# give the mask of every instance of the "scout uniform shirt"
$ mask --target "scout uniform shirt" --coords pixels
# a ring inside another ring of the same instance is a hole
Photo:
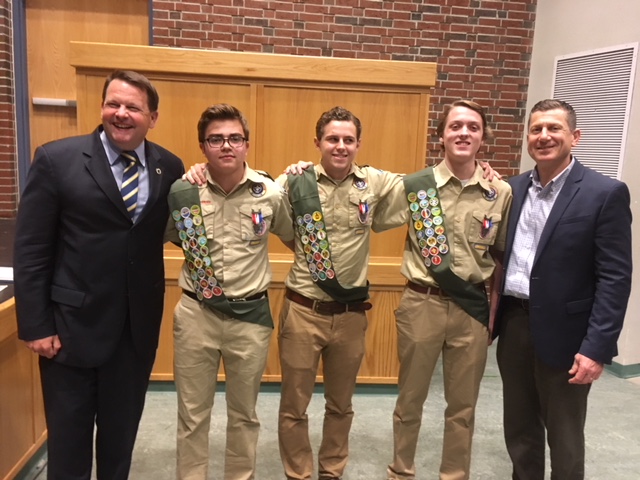
[[[245,164],[245,171],[241,182],[228,195],[211,177],[207,168],[205,172],[207,180],[206,184],[198,187],[206,236],[209,242],[213,271],[227,298],[233,299],[249,297],[268,289],[271,279],[271,272],[268,255],[268,241],[269,232],[273,233],[285,241],[292,241],[294,236],[292,213],[287,196],[282,187],[270,179],[261,175]],[[180,287],[191,292],[196,291],[185,261],[178,282]],[[181,244],[173,219],[169,219],[166,241]],[[260,212],[265,223],[263,229],[255,229],[253,216],[255,212]]]
[[[402,176],[367,166],[362,167],[352,164],[350,173],[339,183],[329,177],[322,165],[318,164],[314,166],[326,232],[331,246],[331,259],[335,273],[341,285],[353,287],[366,286],[372,224],[388,200],[390,192],[403,189]],[[296,235],[294,263],[285,281],[286,286],[306,297],[321,301],[334,301],[331,297],[315,284],[311,277],[300,233]],[[397,217],[396,223],[386,222],[383,228],[374,227],[373,231],[380,232],[403,224],[407,221]],[[288,176],[282,175],[276,180],[286,188]],[[367,215],[360,214],[361,203],[366,203]]]
[[[492,275],[496,264],[489,253],[490,246],[499,251],[505,251],[506,223],[512,198],[510,186],[502,180],[490,182],[482,178],[483,170],[477,164],[473,175],[464,186],[451,172],[443,161],[433,168],[444,218],[446,240],[451,258],[451,270],[459,277],[473,284],[482,283]],[[415,233],[411,227],[408,233],[400,272],[409,280],[424,286],[438,286],[425,265]],[[411,220],[406,194],[404,190],[399,194],[395,192],[388,215],[381,220],[394,223],[400,215],[406,223]]]

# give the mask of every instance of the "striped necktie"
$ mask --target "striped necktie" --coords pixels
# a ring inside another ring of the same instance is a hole
[[[122,152],[120,157],[125,165],[122,181],[121,190],[121,194],[127,210],[131,218],[133,219],[135,214],[137,204],[138,192],[138,179],[139,175],[138,170],[138,158],[135,151],[125,151],[127,152]]]

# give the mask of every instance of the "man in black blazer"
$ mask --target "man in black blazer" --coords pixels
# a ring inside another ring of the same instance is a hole
[[[184,168],[180,158],[144,138],[157,121],[158,94],[147,78],[132,71],[115,71],[105,80],[101,111],[102,124],[92,134],[63,139],[40,146],[36,151],[17,215],[14,267],[15,291],[19,336],[39,357],[48,436],[48,479],[90,479],[92,465],[94,423],[96,427],[96,459],[98,479],[127,479],[132,452],[158,342],[164,295],[163,236],[168,217],[167,195],[172,183],[182,175]],[[121,190],[124,172],[133,166],[136,174],[125,180],[135,190],[125,203]],[[126,165],[123,153],[131,159],[133,165]]]
[[[537,164],[535,169],[511,179],[513,202],[510,214],[504,263],[504,286],[494,330],[499,334],[497,356],[504,387],[504,431],[507,448],[513,464],[513,480],[543,480],[545,465],[545,430],[550,449],[552,480],[575,480],[584,478],[584,428],[590,387],[617,353],[616,343],[622,327],[631,285],[631,219],[629,190],[624,183],[606,177],[582,165],[570,152],[580,139],[575,112],[568,103],[556,100],[543,100],[534,106],[529,117],[528,152]]]

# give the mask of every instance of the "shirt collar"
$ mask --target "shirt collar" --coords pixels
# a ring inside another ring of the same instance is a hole
[[[452,178],[456,178],[447,166],[445,161],[442,161],[434,167],[434,174],[436,181],[436,186],[440,188],[447,184]],[[476,162],[475,169],[472,176],[465,184],[465,186],[469,185],[478,184],[485,190],[489,191],[491,187],[491,183],[487,180],[483,178],[484,171]]]
[[[103,127],[101,125],[99,135],[110,165],[113,166],[117,161],[122,151],[113,145],[109,139],[104,131]],[[145,146],[144,140],[139,146],[134,149],[142,166],[145,167],[146,165]]]
[[[366,180],[366,175],[358,165],[353,162],[350,167],[350,170],[345,179],[352,174],[361,179]],[[314,169],[316,176],[316,180],[319,180],[321,176],[324,176],[333,182],[336,182],[332,178],[328,176],[324,168],[321,163],[317,163],[319,164],[314,165]]]
[[[263,177],[257,173],[257,172],[250,168],[246,162],[244,162],[244,170],[242,178],[238,184],[233,190],[234,190],[245,183],[249,180],[255,183],[264,183]],[[207,182],[213,186],[219,186],[215,180],[211,177],[208,166],[204,170]]]
[[[541,190],[554,191],[558,188],[561,188],[564,184],[572,168],[575,163],[575,158],[572,154],[571,160],[568,166],[548,183],[545,187],[542,187],[538,171],[536,166],[531,172],[530,176],[533,186]]]

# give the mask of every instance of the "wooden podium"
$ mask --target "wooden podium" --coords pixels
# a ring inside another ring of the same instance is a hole
[[[202,111],[214,103],[229,103],[239,108],[249,120],[251,132],[248,162],[252,167],[270,172],[275,178],[288,165],[299,160],[318,161],[319,155],[313,143],[316,121],[322,113],[337,105],[347,108],[360,118],[363,125],[362,143],[357,162],[396,172],[409,173],[425,167],[430,91],[436,81],[436,64],[430,63],[311,57],[72,42],[71,47],[71,64],[76,68],[78,133],[89,133],[99,124],[102,86],[108,73],[116,68],[137,70],[150,78],[160,94],[159,121],[148,137],[180,156],[187,167],[205,160],[198,146],[196,125]],[[361,383],[396,383],[398,368],[394,312],[405,281],[399,272],[406,227],[372,237],[369,271],[373,309],[368,313],[367,350],[358,378]],[[173,380],[173,309],[181,294],[177,281],[182,262],[182,253],[172,245],[165,248],[166,283],[165,310],[159,349],[151,380]],[[269,292],[272,311],[276,324],[284,296],[284,280],[292,259],[291,253],[275,239],[271,242],[270,257],[274,278]],[[280,381],[276,331],[273,337],[263,381]]]

